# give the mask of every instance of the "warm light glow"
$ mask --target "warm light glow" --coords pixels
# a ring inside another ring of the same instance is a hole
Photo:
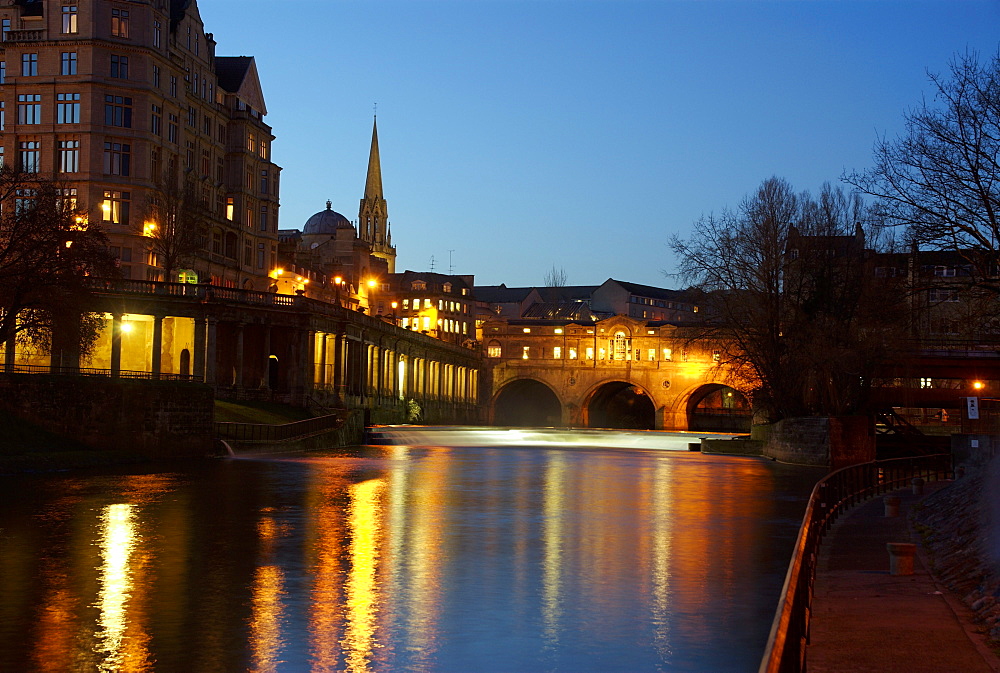
[[[104,200],[101,205],[102,212],[104,213],[105,219],[108,219],[112,208],[110,200]]]
[[[530,333],[532,328],[526,327],[522,329],[524,333]]]
[[[377,285],[377,281],[374,279],[369,279],[367,282],[368,287],[373,290],[375,289]]]
[[[88,226],[88,217],[81,215],[79,215],[74,218],[74,222],[70,225],[70,229],[74,231],[85,231]]]
[[[396,301],[392,301],[391,304],[391,306],[393,310],[397,309],[398,305],[398,302]]]
[[[269,275],[272,279],[276,279],[284,273],[284,269],[282,268],[276,268],[271,271]]]
[[[563,334],[563,329],[561,328],[555,328],[554,331],[555,334]]]
[[[133,326],[131,322],[127,322],[123,321],[120,326],[120,330],[124,333],[128,333],[133,330]]]
[[[143,236],[149,237],[153,236],[157,228],[157,226],[155,222],[148,221],[143,224]]]
[[[379,646],[375,639],[376,616],[378,611],[379,593],[376,575],[380,553],[381,542],[380,538],[382,514],[381,505],[384,482],[380,480],[369,480],[350,487],[351,498],[348,521],[351,534],[350,553],[350,567],[346,583],[346,626],[342,646],[344,650],[347,670],[356,673],[371,670],[371,657],[374,649]]]
[[[100,554],[102,561],[99,578],[101,586],[96,607],[101,611],[98,621],[100,629],[95,635],[98,642],[97,652],[105,656],[98,670],[120,670],[124,663],[123,642],[128,622],[127,608],[132,588],[132,575],[130,559],[137,540],[132,506],[128,504],[112,504],[104,508],[101,517],[101,529]]]
[[[334,283],[339,286],[343,283],[343,278],[339,275],[334,277]]]
[[[973,382],[973,388],[977,390],[980,390],[984,388],[984,383],[978,380]]]

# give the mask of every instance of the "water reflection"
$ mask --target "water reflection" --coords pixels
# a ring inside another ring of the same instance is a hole
[[[14,498],[0,512],[0,670],[462,671],[627,670],[743,671],[754,667],[762,649],[806,494],[818,472],[751,459],[733,459],[662,450],[385,446],[291,459],[223,462],[182,474],[0,480]]]

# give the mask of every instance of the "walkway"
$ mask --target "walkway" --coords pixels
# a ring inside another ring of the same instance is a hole
[[[920,542],[916,534],[909,528],[907,512],[921,497],[899,490],[902,501],[899,517],[885,517],[882,498],[877,498],[850,511],[836,523],[821,544],[814,595],[810,645],[807,654],[808,673],[994,673],[1000,670],[1000,659],[986,646],[984,637],[976,633],[971,611],[928,574],[928,560],[919,547],[912,576],[889,575],[886,542]]]

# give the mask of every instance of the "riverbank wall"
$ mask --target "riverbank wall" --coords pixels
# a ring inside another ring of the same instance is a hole
[[[0,409],[58,438],[64,438],[68,449],[86,449],[141,459],[158,460],[206,456],[212,451],[214,397],[211,387],[196,383],[114,379],[100,377],[0,374]]]

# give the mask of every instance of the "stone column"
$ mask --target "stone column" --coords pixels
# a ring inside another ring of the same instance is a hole
[[[238,388],[242,388],[244,380],[244,333],[245,323],[240,322],[237,326],[236,331],[235,373],[235,378],[234,385]]]
[[[320,347],[318,367],[319,365],[319,375],[314,377],[319,385],[324,388],[326,387],[328,382],[327,369],[327,351],[328,333],[318,333]]]
[[[160,378],[162,364],[163,316],[158,315],[154,315],[152,343],[151,362],[151,376],[154,380]]]
[[[343,369],[343,348],[342,325],[338,323],[337,328],[337,332],[335,336],[334,351],[334,379],[333,383],[334,389],[334,401],[338,404],[342,403]]]
[[[215,385],[217,381],[217,319],[213,317],[209,317],[206,321],[206,326],[205,367],[205,383],[211,385]]]
[[[206,380],[205,366],[206,354],[206,323],[204,319],[196,318],[194,322],[194,345],[192,357],[192,376],[199,377],[204,381]]]
[[[114,313],[113,316],[110,367],[110,373],[113,378],[120,377],[121,367],[122,335],[122,313]]]

